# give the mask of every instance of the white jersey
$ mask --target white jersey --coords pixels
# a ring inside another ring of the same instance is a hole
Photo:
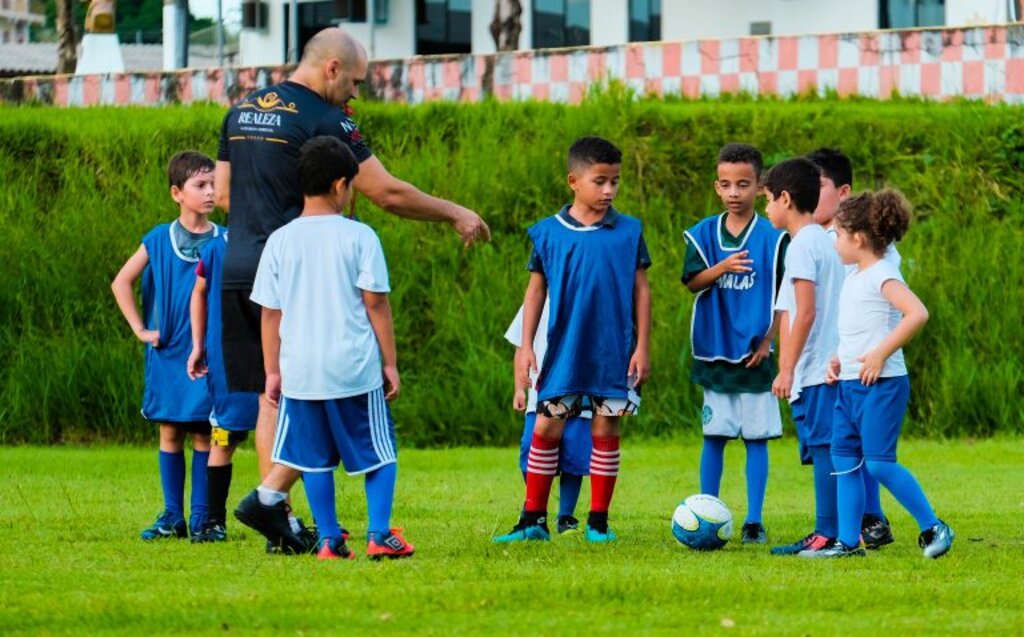
[[[882,259],[866,269],[857,271],[846,277],[841,291],[838,327],[839,332],[838,355],[841,367],[840,380],[854,380],[858,378],[863,364],[857,359],[877,347],[896,327],[902,318],[901,314],[882,294],[882,286],[889,280],[904,282],[899,270],[891,261]],[[903,353],[900,348],[888,358],[881,371],[880,377],[895,377],[907,374]]]
[[[264,307],[282,310],[280,362],[283,394],[290,399],[322,400],[361,395],[381,387],[383,383],[379,346],[362,299],[362,291],[385,293],[390,291],[387,268],[379,238],[369,226],[338,215],[298,217],[271,234],[262,253],[250,300]]]
[[[527,391],[527,413],[532,413],[536,411],[537,399],[537,393],[535,387],[541,366],[543,362],[547,347],[547,328],[549,320],[549,302],[546,298],[534,339],[533,347],[538,366],[538,374],[531,373],[531,385]],[[515,317],[505,334],[505,339],[517,347],[522,347],[524,305],[520,307]]]
[[[814,296],[815,318],[795,367],[790,402],[797,400],[803,388],[824,383],[829,361],[836,350],[838,339],[837,328],[840,291],[846,274],[841,261],[834,247],[834,241],[819,224],[811,224],[801,229],[793,238],[786,252],[784,277],[775,309],[787,312],[789,330],[796,315],[795,279],[809,281],[815,285]]]

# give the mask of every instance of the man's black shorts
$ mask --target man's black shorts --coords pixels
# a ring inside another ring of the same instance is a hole
[[[224,289],[222,293],[222,344],[227,382],[230,391],[263,393],[265,389],[265,380],[261,338],[261,319],[262,307],[250,300],[251,290]]]

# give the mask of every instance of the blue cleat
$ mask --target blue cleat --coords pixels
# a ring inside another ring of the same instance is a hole
[[[170,538],[188,538],[188,532],[187,525],[183,516],[177,515],[169,511],[164,511],[157,518],[153,525],[143,530],[140,535],[141,539],[146,541]]]
[[[559,516],[557,520],[557,531],[560,536],[567,533],[571,534],[577,532],[579,529],[579,520],[571,515],[566,515],[562,516]]]
[[[191,537],[191,542],[196,544],[203,543],[208,543],[223,542],[227,541],[227,533],[225,525],[219,522],[207,522],[202,529],[197,533],[193,533]]]
[[[586,529],[585,538],[588,542],[597,543],[607,543],[617,540],[617,534],[612,530],[606,526],[603,531],[592,526],[588,523]]]
[[[826,559],[856,557],[864,557],[868,554],[862,541],[855,546],[848,546],[837,540],[827,547],[815,550],[814,549],[802,551],[796,555],[801,558],[818,559]]]
[[[509,533],[494,537],[492,541],[495,543],[510,543],[528,541],[550,541],[551,535],[546,523],[546,517],[542,516],[534,520],[522,518],[520,520]]]
[[[950,549],[955,538],[955,534],[951,528],[944,522],[940,520],[938,524],[921,533],[918,540],[919,545],[923,550],[923,555],[928,558],[936,559],[946,554]]]

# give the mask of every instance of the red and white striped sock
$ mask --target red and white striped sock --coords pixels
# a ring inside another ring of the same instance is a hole
[[[593,437],[593,448],[590,463],[591,489],[592,500],[591,511],[596,512],[607,512],[612,498],[619,470],[620,458],[619,444],[620,440],[618,436]]]
[[[527,463],[525,511],[533,513],[546,513],[552,483],[558,469],[559,451],[561,440],[545,438],[534,432]]]

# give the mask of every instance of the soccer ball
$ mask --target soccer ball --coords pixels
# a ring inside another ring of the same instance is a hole
[[[725,545],[732,535],[732,515],[727,506],[718,498],[705,494],[696,494],[688,497],[676,508],[672,520],[672,535],[682,544],[696,550],[708,551],[720,549]]]

